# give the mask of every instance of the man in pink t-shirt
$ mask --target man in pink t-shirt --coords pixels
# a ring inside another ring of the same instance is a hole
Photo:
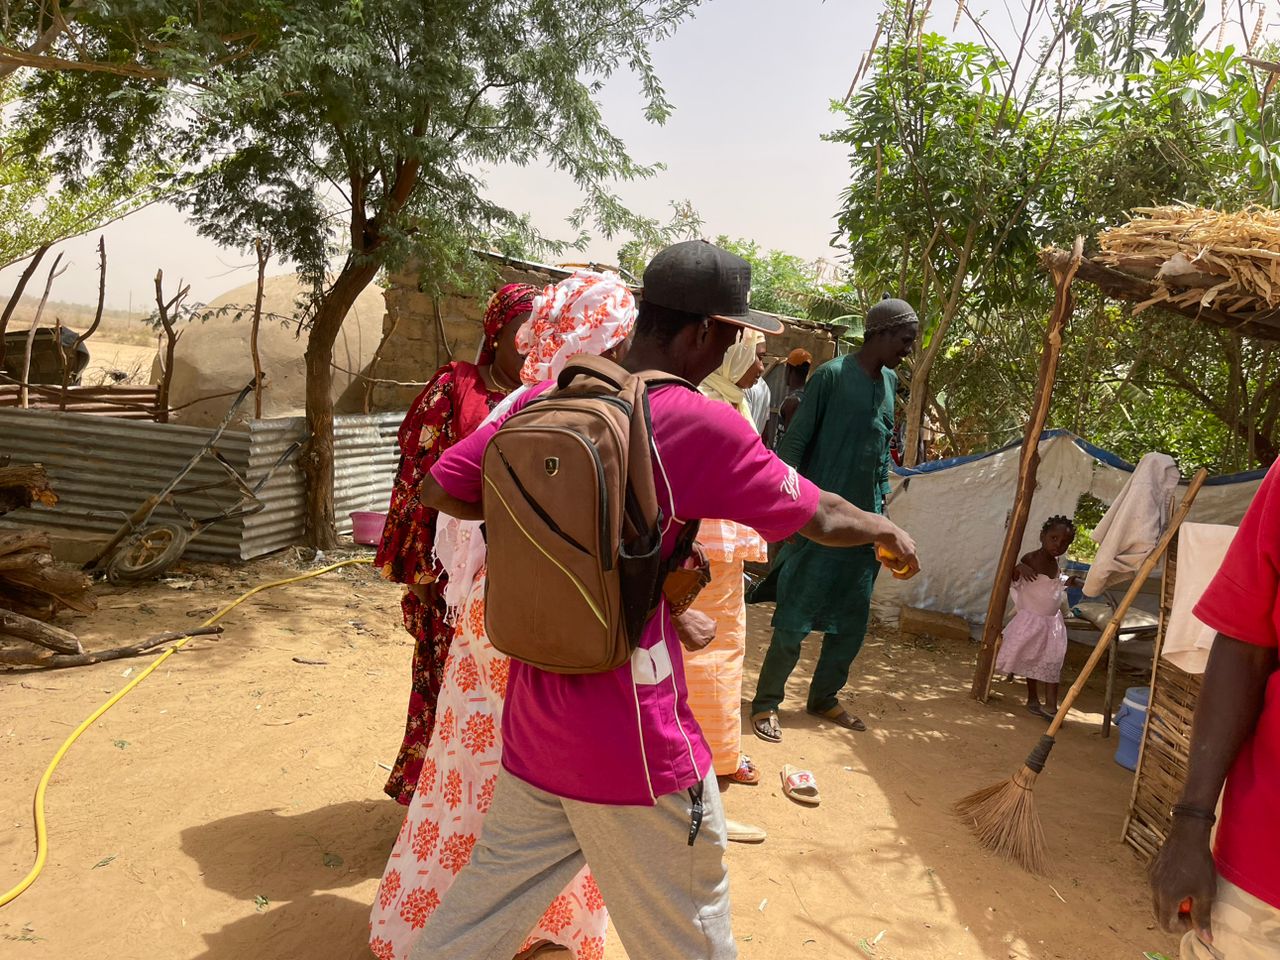
[[[631,960],[730,960],[735,957],[723,856],[727,832],[708,748],[687,703],[678,632],[665,601],[646,627],[628,665],[606,673],[563,676],[512,661],[503,720],[503,767],[484,829],[471,856],[410,955],[418,960],[484,960],[511,957],[556,894],[587,862]],[[670,556],[685,522],[720,517],[751,526],[773,541],[796,533],[836,547],[879,542],[915,565],[914,542],[889,521],[819,490],[767,451],[752,428],[736,411],[682,386],[670,385],[651,390],[655,482],[665,523],[663,557]],[[633,371],[659,370],[696,384],[717,368],[744,326],[776,334],[781,322],[746,308],[751,269],[745,261],[700,240],[667,247],[647,267],[635,340],[623,364]],[[482,455],[499,424],[492,424],[455,446],[438,462],[422,489],[422,501],[454,516],[479,517]]]
[[[1167,930],[1190,926],[1182,945],[1182,960],[1255,960],[1280,956],[1280,673],[1277,669],[1277,650],[1280,633],[1280,465],[1270,469],[1238,531],[1220,569],[1194,610],[1196,617],[1217,631],[1195,711],[1187,782],[1179,802],[1173,806],[1171,831],[1151,871],[1157,917]],[[1209,841],[1220,792],[1221,817],[1212,854]],[[1180,908],[1189,899],[1191,912],[1182,915]]]

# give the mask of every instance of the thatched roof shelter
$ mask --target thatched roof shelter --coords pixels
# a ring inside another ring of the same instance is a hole
[[[1234,213],[1178,205],[1138,209],[1130,222],[1104,231],[1099,237],[1100,252],[1081,261],[1075,279],[1092,283],[1108,296],[1134,304],[1134,314],[1154,306],[1259,339],[1280,340],[1280,212],[1258,207]],[[1072,254],[1053,248],[1041,252],[1041,262],[1048,270],[1066,263]]]

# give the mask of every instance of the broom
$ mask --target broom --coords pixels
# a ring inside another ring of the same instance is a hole
[[[1046,865],[1045,839],[1040,819],[1034,803],[1033,788],[1055,743],[1055,736],[1094,668],[1105,654],[1117,635],[1124,616],[1184,520],[1207,477],[1207,471],[1202,469],[1196,474],[1164,533],[1137,571],[1131,584],[1081,672],[1066,695],[1047,731],[1012,778],[987,787],[965,797],[955,805],[956,813],[969,824],[983,846],[1035,874],[1044,874]]]

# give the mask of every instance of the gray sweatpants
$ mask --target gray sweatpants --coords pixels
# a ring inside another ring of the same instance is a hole
[[[468,866],[461,871],[410,954],[410,960],[512,960],[542,914],[586,862],[592,870],[620,938],[631,960],[735,960],[738,954],[732,934],[727,874],[723,862],[726,834],[723,810],[714,774],[703,783],[704,819],[694,844],[688,845],[692,805],[687,791],[661,797],[654,807],[601,805],[560,798],[537,789],[503,770],[499,776],[494,799]]]

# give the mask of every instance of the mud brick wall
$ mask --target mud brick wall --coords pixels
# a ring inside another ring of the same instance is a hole
[[[474,361],[482,339],[482,319],[489,292],[482,295],[448,294],[435,298],[419,289],[420,269],[414,263],[392,276],[385,292],[386,310],[383,333],[392,332],[381,353],[376,375],[379,379],[418,384],[426,382],[438,368],[453,359]],[[785,318],[788,327],[782,335],[767,338],[768,360],[783,360],[797,346],[808,350],[815,358],[815,367],[835,357],[836,343],[827,328]],[[567,277],[571,271],[536,267],[531,264],[500,263],[501,284],[517,282],[530,283],[540,287]],[[374,390],[371,411],[406,410],[422,387],[379,383]]]
[[[415,383],[424,383],[443,365],[455,359],[471,362],[475,360],[483,335],[483,313],[492,290],[480,295],[446,294],[436,298],[419,290],[420,269],[411,263],[402,271],[391,276],[385,292],[386,308],[383,332],[392,331],[382,351],[376,375],[379,379]],[[406,410],[421,390],[421,386],[403,386],[381,383],[375,387],[372,410]],[[567,272],[555,272],[500,265],[501,285],[515,282],[530,283],[540,287],[568,276]]]

